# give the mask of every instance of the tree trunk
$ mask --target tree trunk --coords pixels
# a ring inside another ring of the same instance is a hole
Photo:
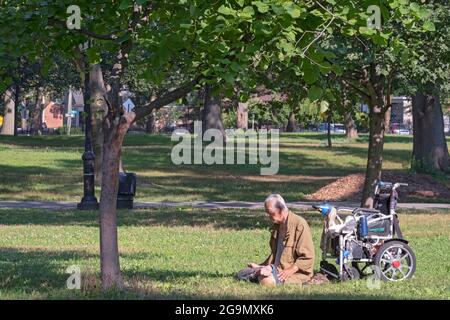
[[[204,106],[202,116],[202,127],[203,133],[209,129],[216,129],[221,131],[223,137],[225,137],[224,129],[221,117],[221,100],[219,96],[212,93],[212,89],[210,85],[206,83],[205,87],[204,100]]]
[[[350,112],[346,112],[348,113],[345,113],[344,118],[346,131],[346,135],[347,139],[354,139],[358,138],[358,134],[356,126],[351,113]]]
[[[102,124],[108,109],[105,99],[106,91],[101,66],[98,64],[91,65],[89,86],[91,101],[91,115],[93,150],[95,157],[94,163],[95,181],[97,185],[101,185],[102,177],[103,146],[104,138]]]
[[[33,114],[31,122],[31,134],[34,135],[38,135],[42,127],[42,110],[41,97],[41,93],[39,88],[36,88],[35,103]]]
[[[155,125],[156,125],[155,118],[155,114],[153,111],[147,118],[145,124],[146,133],[150,134],[154,134],[156,130]]]
[[[329,110],[327,120],[327,144],[328,148],[332,148],[331,132],[332,116],[331,112]]]
[[[441,107],[439,95],[429,95],[421,93],[417,93],[412,99],[413,121],[413,162],[412,166],[416,171],[424,173],[430,173],[434,171],[448,172],[449,168],[449,155],[444,130],[443,112]]]
[[[19,114],[18,109],[19,103],[20,89],[18,85],[15,86],[14,95],[14,136],[17,136],[17,129],[19,118]]]
[[[385,113],[385,125],[386,133],[391,133],[390,128],[391,111],[392,109],[390,106],[387,111]],[[390,99],[391,98],[387,98],[389,101],[387,101],[387,105],[391,104],[390,103]]]
[[[293,113],[292,111],[289,116],[288,123],[286,127],[286,132],[293,132],[297,131],[298,125],[297,127],[297,122],[294,111]]]
[[[123,282],[120,271],[117,225],[117,204],[118,182],[121,148],[123,140],[130,123],[123,123],[111,122],[106,118],[103,129],[104,139],[103,150],[102,181],[100,207],[100,245],[101,267],[102,285],[104,289],[109,289],[114,287],[123,288]]]
[[[15,104],[13,96],[13,92],[11,89],[7,89],[4,96],[4,107],[5,105],[3,124],[1,131],[1,135],[14,135],[15,133]]]
[[[244,103],[238,102],[237,117],[237,128],[247,130],[248,128],[248,103]]]
[[[361,206],[369,208],[373,207],[374,188],[381,177],[385,129],[385,112],[382,112],[382,108],[377,106],[370,106],[370,120],[369,118],[370,128],[368,154],[367,166],[362,198],[361,202]]]

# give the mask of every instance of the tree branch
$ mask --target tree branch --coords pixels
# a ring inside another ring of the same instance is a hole
[[[146,104],[141,107],[136,109],[135,114],[134,122],[145,117],[151,113],[154,110],[158,109],[179,99],[185,96],[192,91],[196,84],[199,82],[200,78],[197,78],[189,82],[174,90],[168,92],[164,95]]]
[[[115,40],[119,38],[120,37],[116,34],[126,31],[127,30],[120,30],[113,32],[109,34],[99,34],[84,28],[80,28],[82,29],[73,29],[71,30],[85,35],[92,38],[100,40]],[[50,25],[56,25],[64,29],[68,28],[67,27],[66,23],[63,21],[52,18],[48,19]]]
[[[345,83],[347,84],[359,94],[365,98],[368,99],[370,99],[370,94],[359,88],[350,81],[350,79],[342,78]]]

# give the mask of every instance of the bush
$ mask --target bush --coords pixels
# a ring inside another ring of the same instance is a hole
[[[55,129],[54,133],[58,135],[68,135],[67,125],[63,125],[62,127]],[[83,133],[82,128],[71,127],[70,134],[71,135],[82,135]]]

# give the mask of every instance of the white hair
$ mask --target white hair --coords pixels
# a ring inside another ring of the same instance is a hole
[[[275,208],[279,209],[280,210],[287,209],[287,207],[285,201],[280,194],[270,194],[266,199],[264,203],[266,207],[269,202],[275,201]]]

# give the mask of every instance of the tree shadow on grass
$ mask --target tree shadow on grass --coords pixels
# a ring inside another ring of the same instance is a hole
[[[268,229],[272,225],[263,210],[223,209],[171,208],[173,207],[159,207],[155,208],[128,210],[118,210],[118,226],[154,226],[177,227],[183,226],[196,227],[210,227],[214,229],[228,229],[237,230],[260,229]],[[0,209],[0,224],[5,225],[54,225],[98,227],[98,212],[92,211],[62,210],[50,210],[46,211],[38,209]],[[307,212],[301,212],[300,214],[311,224],[323,223],[319,214]]]
[[[116,292],[104,292],[100,290],[100,282],[99,271],[94,270],[98,265],[85,265],[87,259],[99,259],[98,255],[80,251],[67,250],[61,251],[34,249],[27,250],[5,247],[0,249],[0,286],[3,292],[12,295],[16,294],[18,298],[27,298],[28,293],[46,298],[72,299],[76,298],[85,299],[89,298],[128,299],[234,299],[251,298],[255,296],[260,299],[379,299],[393,298],[388,295],[382,295],[372,296],[364,294],[324,293],[309,292],[308,288],[303,288],[299,286],[297,290],[289,292],[273,292],[269,294],[261,294],[262,289],[256,284],[235,283],[245,289],[246,294],[241,295],[228,293],[224,289],[219,295],[201,291],[206,288],[195,291],[195,283],[199,282],[214,286],[214,281],[229,280],[234,278],[234,273],[225,273],[216,271],[190,270],[183,271],[170,269],[149,268],[137,271],[124,268],[122,274],[127,285],[124,291]],[[82,285],[82,290],[71,291],[66,289],[66,285],[69,274],[65,272],[67,267],[80,264]],[[121,254],[121,259],[148,259],[152,258],[136,254]],[[153,284],[159,282],[171,284],[169,289],[163,292]],[[331,286],[340,284],[328,284]]]
[[[66,268],[77,263],[77,261],[97,256],[81,251],[72,251],[68,250],[62,251],[40,250],[29,250],[4,247],[0,249],[0,287],[4,290],[19,290],[29,292],[37,290],[48,291],[56,288],[61,289],[66,288],[66,281],[70,274],[65,273]]]

